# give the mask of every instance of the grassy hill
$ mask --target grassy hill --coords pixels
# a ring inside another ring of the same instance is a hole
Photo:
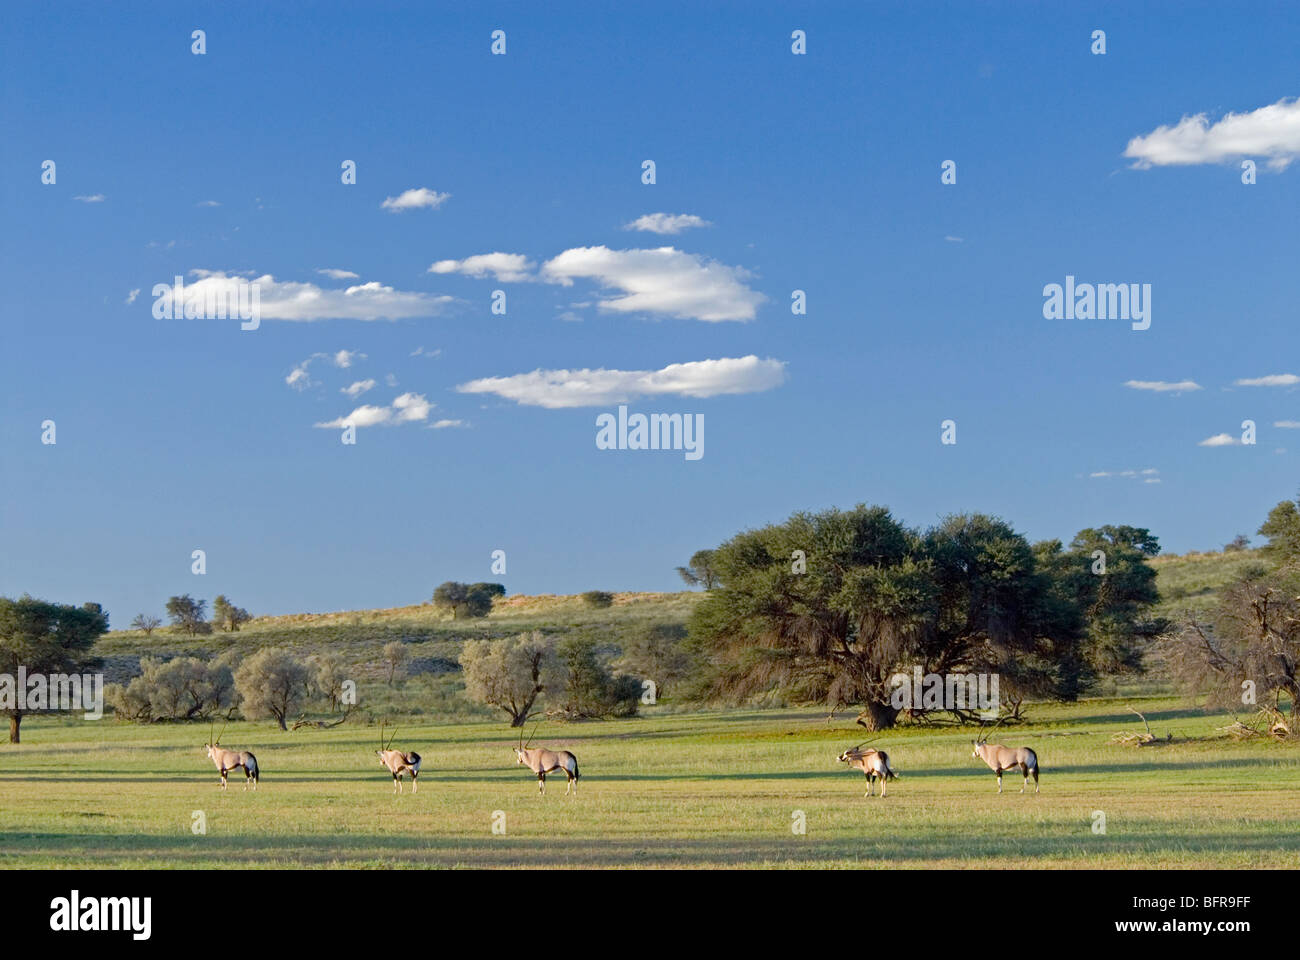
[[[1243,550],[1231,552],[1192,552],[1182,555],[1160,556],[1150,562],[1158,574],[1158,586],[1162,600],[1157,610],[1158,614],[1172,619],[1189,612],[1204,616],[1212,610],[1221,589],[1244,575],[1249,568],[1266,564],[1260,550]]]

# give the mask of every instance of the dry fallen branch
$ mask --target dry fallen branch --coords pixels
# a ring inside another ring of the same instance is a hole
[[[1269,738],[1281,741],[1292,737],[1293,732],[1289,722],[1283,713],[1272,707],[1261,707],[1248,724],[1235,716],[1233,723],[1217,729],[1234,739],[1243,740],[1258,738]]]
[[[1112,743],[1128,746],[1146,746],[1163,743],[1169,743],[1173,741],[1172,731],[1166,731],[1166,737],[1162,740],[1157,738],[1152,732],[1148,721],[1142,713],[1133,708],[1127,708],[1142,719],[1146,731],[1142,733],[1131,732],[1115,734],[1111,739]]]
[[[352,707],[349,705],[345,710],[342,716],[332,721],[316,720],[307,720],[304,714],[300,714],[299,718],[291,724],[290,729],[295,731],[303,727],[310,727],[318,729],[328,729],[340,725],[348,720],[352,712]]]

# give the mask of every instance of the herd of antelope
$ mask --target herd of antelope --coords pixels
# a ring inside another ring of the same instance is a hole
[[[992,730],[972,740],[972,757],[980,759],[996,773],[997,793],[1001,794],[1003,773],[1016,769],[1025,778],[1020,792],[1025,793],[1031,775],[1035,785],[1034,793],[1039,793],[1039,764],[1035,751],[1027,747],[1012,748],[986,742]],[[569,751],[530,747],[533,737],[524,743],[522,727],[518,745],[514,750],[518,764],[527,767],[537,775],[540,795],[544,795],[546,774],[560,769],[566,776],[566,795],[576,795],[576,783],[580,776],[576,757]],[[865,773],[869,788],[864,796],[874,796],[875,780],[881,781],[881,798],[886,797],[888,780],[899,778],[885,751],[873,748],[863,750],[870,739],[842,752],[837,760]],[[220,775],[220,789],[227,790],[227,777],[232,770],[243,769],[246,777],[244,788],[256,791],[260,776],[260,767],[252,752],[225,749],[219,746],[220,734],[213,738],[210,731],[209,741],[205,748],[207,756],[216,766]],[[397,730],[385,741],[385,723],[381,723],[379,761],[393,775],[394,793],[403,793],[403,775],[410,773],[413,794],[417,791],[421,757],[417,752],[391,749]]]

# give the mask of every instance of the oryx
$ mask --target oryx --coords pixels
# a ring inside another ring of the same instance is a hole
[[[384,738],[384,725],[381,721],[380,748],[377,752],[381,764],[389,770],[394,779],[394,792],[402,792],[402,775],[406,772],[410,772],[414,793],[418,791],[418,775],[422,757],[417,753],[389,749],[396,733],[396,729],[385,745]]]
[[[250,751],[237,751],[224,749],[219,746],[220,733],[214,740],[212,736],[212,730],[210,726],[210,739],[205,748],[207,757],[213,761],[220,773],[220,786],[223,790],[227,788],[227,775],[231,770],[242,768],[247,777],[243,788],[247,791],[250,781],[255,792],[260,776],[260,770],[255,756]],[[222,734],[227,725],[223,725]]]
[[[868,792],[863,796],[872,796],[874,792],[874,781],[880,779],[882,786],[882,798],[886,796],[886,784],[889,779],[897,779],[899,775],[890,766],[888,755],[883,751],[874,749],[860,750],[864,745],[873,741],[867,740],[839,754],[838,761],[847,763],[853,768],[860,769],[866,776],[868,783]]]
[[[544,795],[546,774],[557,769],[562,769],[567,776],[566,797],[572,791],[576,797],[576,782],[580,776],[576,759],[572,753],[567,751],[554,751],[543,748],[529,748],[523,741],[521,728],[519,745],[515,750],[518,764],[527,766],[537,774],[540,794]],[[532,743],[532,735],[527,742]],[[537,727],[533,729],[535,735]]]
[[[997,775],[998,793],[1002,792],[1002,772],[1018,767],[1024,778],[1021,793],[1026,789],[1031,774],[1035,783],[1035,793],[1039,793],[1039,766],[1035,751],[1027,747],[1010,748],[999,744],[990,745],[986,742],[988,736],[993,730],[972,742],[973,751],[972,756],[982,759]],[[993,729],[1001,723],[1001,718]]]

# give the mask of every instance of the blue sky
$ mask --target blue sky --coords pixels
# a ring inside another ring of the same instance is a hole
[[[116,627],[177,593],[225,594],[257,614],[419,603],[444,579],[503,581],[511,593],[678,588],[673,569],[697,549],[799,510],[881,502],[920,527],[956,510],[998,513],[1034,540],[1111,522],[1149,526],[1171,552],[1218,547],[1296,491],[1300,415],[1295,296],[1300,153],[1295,7],[1216,10],[1212,5],[818,4],[807,9],[720,4],[417,5],[17,5],[7,8],[3,40],[4,349],[0,352],[0,594],[105,603]],[[155,319],[152,289],[177,275],[258,280],[264,319],[250,332],[231,319]],[[597,450],[595,420],[624,399],[632,412],[704,414],[706,452]],[[1135,332],[1124,319],[1044,320],[1042,288],[1070,275],[1082,282],[1151,284],[1151,329]],[[653,213],[701,219],[674,234],[626,227]],[[363,424],[351,446],[326,422]],[[1257,423],[1257,444],[1226,443],[1241,436],[1243,419]],[[207,552],[207,575],[190,574],[191,550]],[[942,420],[957,421],[957,444],[940,444]],[[793,289],[807,291],[807,315],[790,313]],[[1241,183],[1243,157],[1257,161],[1257,183]],[[793,30],[806,30],[807,54],[791,53]],[[340,183],[342,161],[356,161],[356,184]],[[506,31],[506,55],[489,52],[495,29]],[[489,569],[496,549],[507,551],[506,576]],[[1106,31],[1106,54],[1090,53],[1094,29]],[[206,31],[206,54],[191,53],[193,29]],[[943,161],[957,163],[957,183],[940,183]],[[496,289],[507,293],[506,315],[489,310]],[[56,444],[40,442],[45,419],[56,421]],[[44,160],[56,161],[56,183],[41,183]]]

